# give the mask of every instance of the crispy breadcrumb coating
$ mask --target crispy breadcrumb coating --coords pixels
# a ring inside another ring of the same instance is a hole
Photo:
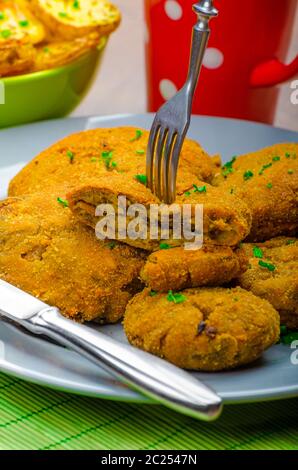
[[[238,281],[242,287],[269,301],[280,314],[281,318],[281,323],[291,329],[298,329],[298,240],[293,237],[278,237],[262,243],[252,244],[243,244],[244,249],[249,259],[249,269],[239,277]]]
[[[247,269],[248,263],[248,259],[242,249],[233,250],[229,247],[211,246],[204,246],[200,249],[195,251],[187,251],[180,247],[169,249],[163,249],[153,253],[149,256],[145,265],[141,273],[141,278],[152,290],[160,292],[167,292],[171,289],[175,291],[193,287],[212,286],[220,286],[229,282],[233,279],[239,276]]]
[[[252,293],[238,287],[233,289],[217,288],[206,288],[188,289],[176,294],[158,294],[152,295],[151,289],[146,289],[131,300],[128,305],[125,313],[124,326],[127,337],[131,344],[166,359],[180,367],[188,369],[208,371],[216,371],[233,368],[252,362],[258,358],[267,348],[276,343],[279,337],[279,315],[269,302],[253,295]]]
[[[116,242],[102,242],[96,239],[93,231],[77,222],[67,207],[67,203],[62,199],[57,200],[57,196],[36,194],[28,197],[10,198],[0,203],[0,278],[24,290],[45,302],[59,308],[64,315],[81,322],[94,320],[104,323],[115,323],[122,317],[127,303],[133,295],[142,288],[139,278],[139,273],[144,263],[144,256],[140,251]]]
[[[247,241],[263,241],[279,235],[295,235],[298,230],[298,143],[282,143],[248,154],[237,157],[223,167],[221,174],[214,179],[213,183],[220,186],[223,191],[230,192],[237,195],[247,203],[252,213],[252,226]]]

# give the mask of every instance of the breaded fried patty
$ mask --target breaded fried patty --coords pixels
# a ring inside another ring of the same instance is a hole
[[[181,247],[170,249],[164,249],[153,253],[149,256],[145,265],[141,273],[142,280],[153,290],[159,292],[167,292],[171,289],[175,291],[193,287],[210,286],[220,286],[229,282],[233,279],[239,276],[247,269],[248,263],[248,259],[242,249],[237,249],[233,251],[230,247],[210,246],[204,246],[200,249],[195,251],[188,251]]]
[[[144,262],[142,252],[122,244],[103,242],[96,239],[93,231],[79,224],[73,216],[63,200],[57,201],[57,196],[35,194],[24,198],[10,198],[0,203],[0,278],[24,290],[43,301],[60,309],[63,314],[77,321],[88,321],[95,320],[105,323],[114,323],[122,317],[128,300],[141,288],[138,276]]]
[[[101,219],[95,215],[96,207],[102,204],[111,204],[114,208],[118,221],[118,196],[125,196],[128,206],[135,204],[140,204],[146,208],[147,220],[147,236],[138,238],[126,237],[123,241],[128,244],[148,250],[159,249],[160,243],[163,238],[161,228],[161,213],[158,219],[158,232],[155,240],[149,234],[151,221],[150,210],[151,205],[160,205],[160,200],[140,181],[133,175],[124,175],[112,172],[109,178],[103,177],[91,180],[89,184],[84,184],[81,188],[77,184],[77,189],[70,192],[67,196],[72,211],[81,221],[94,228]],[[175,202],[181,214],[181,205],[186,204],[191,205],[191,224],[195,226],[195,209],[197,204],[203,205],[203,231],[204,243],[208,244],[234,246],[248,235],[251,222],[251,215],[247,206],[242,200],[231,194],[227,194],[215,187],[201,181],[195,185],[185,186],[183,192],[179,192]],[[173,216],[169,225],[170,229],[166,241],[172,246],[180,246],[186,241],[182,233],[180,238],[175,238],[173,227]],[[127,216],[125,221],[128,226],[132,220]],[[115,235],[116,239],[118,234],[116,229]],[[181,217],[181,226],[183,221]]]
[[[264,351],[279,339],[279,315],[270,303],[240,288],[229,289],[221,288],[186,289],[179,294],[157,294],[152,296],[150,289],[146,289],[131,300],[128,305],[125,313],[124,326],[126,334],[130,343],[137,347],[161,357],[183,368],[208,371],[216,371],[233,368],[256,360]]]
[[[292,329],[298,329],[298,242],[297,238],[279,237],[262,243],[254,244],[243,244],[244,249],[249,259],[249,269],[239,277],[238,281],[242,287],[269,301],[280,314],[281,318],[281,323]]]
[[[51,192],[55,194],[60,194],[63,198],[67,192],[83,184],[87,185],[90,179],[96,179],[103,175],[108,180],[116,174],[128,175],[132,178],[136,175],[145,175],[146,157],[145,156],[149,132],[130,127],[90,130],[71,135],[63,139],[42,152],[27,165],[12,181],[9,188],[9,196],[15,196],[40,192]],[[181,155],[178,176],[178,188],[183,191],[185,187],[189,187],[200,179],[207,182],[212,180],[218,169],[219,162],[218,157],[212,158],[194,141],[186,140]]]
[[[262,241],[280,235],[294,235],[298,230],[298,144],[292,143],[284,143],[275,145],[250,154],[240,156],[234,159],[223,167],[222,175],[214,179],[214,184],[219,184],[221,189],[227,192],[232,192],[244,200],[252,211],[252,227],[247,241]]]

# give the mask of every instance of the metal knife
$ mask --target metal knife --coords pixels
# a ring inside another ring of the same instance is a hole
[[[36,335],[43,335],[80,354],[107,371],[132,388],[166,406],[178,412],[206,421],[210,421],[219,417],[222,409],[222,400],[211,388],[193,377],[185,371],[157,357],[129,345],[123,344],[99,332],[64,317],[57,308],[48,305],[12,285],[0,279],[0,320],[11,322]]]

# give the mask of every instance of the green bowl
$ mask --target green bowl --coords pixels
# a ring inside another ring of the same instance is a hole
[[[90,87],[91,83],[104,52],[107,42],[107,38],[104,38],[98,48],[89,52],[79,59],[62,67],[34,73],[0,79],[0,128],[18,125],[41,120],[63,117],[72,111],[81,101]]]

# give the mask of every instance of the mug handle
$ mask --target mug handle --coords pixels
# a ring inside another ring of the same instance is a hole
[[[272,59],[257,65],[252,72],[250,78],[250,85],[253,87],[268,87],[283,83],[298,75],[298,54],[295,59],[290,63],[288,65],[284,64],[277,59]]]

